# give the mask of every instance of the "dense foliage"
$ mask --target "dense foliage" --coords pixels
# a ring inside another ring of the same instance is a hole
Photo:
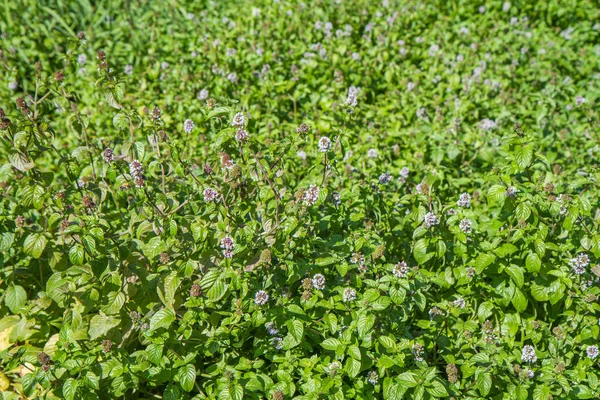
[[[600,397],[599,340],[600,211],[597,157],[600,151],[597,103],[600,93],[600,8],[591,1],[504,2],[500,1],[306,1],[199,2],[134,0],[20,0],[4,3],[0,17],[0,106],[0,387],[4,399],[32,398],[295,399],[337,398],[584,399]]]

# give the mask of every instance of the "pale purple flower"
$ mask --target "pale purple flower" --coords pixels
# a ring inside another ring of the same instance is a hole
[[[267,292],[263,290],[259,290],[255,295],[255,301],[254,299],[255,304],[261,306],[265,305],[268,301],[269,300],[269,296]]]
[[[428,212],[424,217],[424,224],[426,228],[430,228],[431,227],[439,224],[439,221],[437,216],[432,212]]]
[[[209,95],[209,91],[206,89],[202,89],[198,94],[197,99],[202,101],[207,99]]]
[[[310,185],[310,186],[304,193],[304,201],[307,205],[311,206],[316,204],[318,200],[320,192],[320,188],[318,186],[314,185]]]
[[[375,385],[378,383],[378,373],[375,371],[371,371],[368,373],[368,377],[367,379],[370,384]]]
[[[319,290],[323,290],[325,287],[325,277],[321,274],[315,274],[312,279],[312,281],[313,287],[314,287]]]
[[[356,300],[356,292],[354,289],[350,288],[345,288],[347,289],[344,289],[342,297],[343,302],[350,302]]]
[[[599,355],[599,348],[595,345],[591,345],[593,346],[588,346],[586,349],[586,353],[587,357],[593,360],[594,359]]]
[[[468,193],[465,192],[461,194],[458,201],[457,200],[457,205],[461,207],[468,208],[470,207],[470,203],[471,197]]]
[[[391,174],[387,172],[383,173],[379,176],[379,183],[383,185],[389,183],[391,179]]]
[[[399,278],[403,278],[407,276],[409,268],[408,269],[407,262],[403,261],[401,262],[400,262],[395,265],[394,266],[392,270],[393,275],[397,276]]]
[[[234,126],[241,128],[245,125],[245,117],[243,113],[236,113],[234,117],[233,118],[231,125]]]
[[[206,188],[203,192],[204,201],[208,203],[209,202],[217,201],[218,196],[218,192],[211,188]]]
[[[453,301],[453,305],[458,308],[463,309],[466,307],[466,303],[464,299],[461,297],[460,297]]]
[[[376,149],[372,148],[367,151],[367,157],[372,158],[377,158],[378,154]]]
[[[460,230],[465,233],[471,233],[471,222],[470,220],[465,218],[466,219],[461,220],[459,226]]]
[[[324,136],[319,139],[318,146],[320,152],[327,152],[330,150],[331,146],[331,141],[328,137]]]
[[[143,178],[143,168],[142,164],[138,160],[134,160],[129,164],[130,174],[133,178]]]
[[[521,357],[523,362],[528,362],[532,363],[537,361],[537,359],[536,352],[534,347],[530,345],[525,345],[522,350],[522,355]]]
[[[194,126],[195,126],[193,121],[190,119],[186,119],[184,123],[184,129],[185,133],[189,133],[193,130]]]
[[[126,65],[124,69],[124,73],[127,75],[132,75],[133,70],[133,66],[131,65]]]
[[[584,273],[585,273],[585,268],[589,265],[590,261],[589,257],[588,255],[584,253],[580,253],[577,257],[570,259],[569,263],[573,270],[575,274],[580,275]]]

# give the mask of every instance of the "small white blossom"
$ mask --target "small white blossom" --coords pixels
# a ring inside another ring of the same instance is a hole
[[[537,357],[536,354],[535,349],[533,346],[529,345],[525,345],[522,350],[522,357],[521,357],[523,362],[530,362],[532,363],[537,361]]]
[[[345,288],[347,289],[344,289],[342,297],[343,302],[350,302],[355,300],[356,298],[356,293],[354,289],[350,288]]]
[[[324,136],[319,139],[318,146],[320,152],[327,152],[330,150],[331,146],[331,141],[328,137]]]
[[[255,304],[260,306],[264,305],[268,302],[269,298],[269,296],[266,291],[262,290],[259,290],[255,295],[255,301],[254,299]]]
[[[429,228],[433,226],[438,225],[439,221],[437,216],[432,212],[428,212],[424,217],[424,224],[426,228]]]
[[[461,194],[458,201],[457,200],[457,205],[461,207],[468,208],[470,207],[470,203],[471,197],[468,193],[465,192]]]
[[[471,233],[471,222],[470,220],[465,218],[466,219],[461,220],[459,224],[459,228],[460,228],[462,232],[467,233]]]
[[[404,261],[403,261],[398,263],[393,267],[392,272],[394,275],[400,278],[403,278],[407,276],[409,270],[406,262]]]
[[[193,130],[194,126],[194,122],[190,119],[186,119],[184,123],[184,129],[185,133],[189,133]]]
[[[312,279],[312,283],[315,288],[319,290],[323,290],[325,287],[325,277],[321,274],[315,274]]]

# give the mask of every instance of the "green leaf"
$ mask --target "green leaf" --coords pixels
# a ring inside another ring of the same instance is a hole
[[[69,258],[71,262],[75,265],[81,265],[83,264],[84,256],[84,248],[80,244],[76,244],[70,248],[69,253]]]
[[[100,389],[99,382],[99,378],[97,375],[90,371],[88,371],[85,376],[84,380],[87,386],[93,389],[98,390]]]
[[[506,197],[506,187],[502,185],[498,185],[496,184],[489,188],[487,196],[488,202],[490,206],[503,201]]]
[[[385,378],[384,383],[384,392],[383,394],[384,400],[402,400],[404,394],[406,390],[400,383],[391,381],[391,378]]]
[[[375,320],[375,318],[373,314],[369,314],[367,315],[363,314],[358,318],[357,325],[357,329],[359,338],[365,338],[370,332],[374,324]]]
[[[107,296],[107,303],[101,307],[105,314],[118,314],[121,310],[125,303],[126,297],[124,293],[119,291],[120,292],[110,292]]]
[[[485,321],[488,317],[492,315],[493,309],[494,307],[492,302],[487,301],[482,303],[481,303],[478,308],[478,312],[477,313],[480,321]]]
[[[321,346],[327,350],[336,351],[338,347],[339,345],[340,347],[341,343],[338,339],[332,338],[328,338],[321,343]]]
[[[30,398],[33,396],[37,383],[36,374],[34,373],[29,373],[24,375],[21,379],[21,384],[25,395]]]
[[[295,340],[299,342],[302,341],[304,334],[304,328],[302,322],[298,320],[287,320],[286,324],[288,331],[292,336]]]
[[[149,344],[146,350],[148,356],[148,360],[155,364],[160,364],[162,361],[162,357],[164,346],[163,344]]]
[[[521,268],[515,265],[511,265],[505,269],[507,273],[511,278],[518,288],[522,287],[524,283],[524,276]]]
[[[64,399],[69,400],[71,400],[75,399],[76,394],[77,394],[78,382],[72,378],[68,378],[63,385],[62,391]]]
[[[528,303],[528,301],[524,294],[517,288],[515,288],[515,291],[512,300],[511,300],[513,305],[518,312],[522,312],[526,310]]]
[[[89,326],[88,333],[90,340],[94,340],[105,335],[109,330],[119,325],[121,320],[119,318],[103,315],[105,314],[100,313],[100,315],[95,315],[91,320]]]
[[[190,392],[194,387],[196,379],[196,370],[193,364],[187,364],[179,369],[179,381],[182,387],[186,392]]]
[[[487,372],[482,372],[478,371],[476,375],[476,386],[482,396],[485,397],[488,395],[491,389],[492,385],[492,380],[491,375]]]
[[[533,155],[533,145],[531,144],[526,145],[516,146],[513,154],[514,158],[518,165],[522,170],[529,166],[531,163]]]
[[[16,153],[9,154],[8,157],[9,161],[13,167],[22,172],[25,172],[33,168],[34,168],[34,162],[30,161],[26,156],[20,153]]]
[[[160,328],[168,328],[171,324],[171,323],[175,321],[175,314],[172,310],[168,308],[164,308],[155,313],[152,317],[150,321],[149,331],[151,332],[156,330]]]
[[[378,339],[379,341],[385,348],[390,349],[394,349],[396,345],[394,340],[391,337],[387,336],[380,336]]]
[[[397,378],[400,385],[405,388],[410,388],[415,387],[419,384],[417,380],[417,376],[415,373],[407,371],[398,375]]]
[[[526,267],[529,272],[539,272],[540,270],[541,264],[541,260],[539,256],[535,253],[530,251],[526,259]]]
[[[27,295],[23,287],[16,285],[10,285],[6,290],[4,294],[4,303],[10,310],[13,314],[17,314],[25,306],[27,299]]]
[[[37,259],[39,259],[42,255],[47,243],[47,239],[43,234],[39,233],[32,233],[25,239],[24,244],[24,249],[25,253]]]
[[[353,378],[359,374],[361,367],[361,362],[355,359],[350,357],[351,358],[347,358],[346,363],[345,369],[349,376],[349,377]]]
[[[352,345],[347,348],[347,354],[351,356],[353,358],[357,360],[361,360],[361,353],[359,347],[355,345]]]
[[[446,389],[442,383],[438,381],[433,381],[431,387],[426,387],[426,391],[432,396],[435,398],[445,398],[449,395]]]

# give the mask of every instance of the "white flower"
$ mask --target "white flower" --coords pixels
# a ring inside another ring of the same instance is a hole
[[[410,171],[408,167],[403,167],[400,171],[399,175],[401,175],[399,176],[405,179],[408,178]]]
[[[470,220],[465,218],[466,219],[461,220],[459,226],[459,227],[463,232],[468,234],[469,233],[471,232],[471,222]]]
[[[132,75],[133,70],[133,66],[131,65],[126,65],[124,69],[124,73],[127,75]]]
[[[271,339],[272,344],[275,348],[277,350],[282,350],[283,348],[283,339],[279,337],[275,337]]]
[[[243,113],[236,113],[234,117],[233,118],[231,125],[234,126],[242,128],[245,124],[245,117]]]
[[[319,196],[320,192],[320,188],[319,187],[315,185],[311,185],[304,193],[304,201],[307,205],[311,206],[317,203]]]
[[[460,297],[453,301],[453,305],[461,309],[464,309],[466,305],[466,304],[465,300],[461,297]]]
[[[318,146],[320,152],[327,152],[330,150],[331,146],[331,141],[328,137],[324,136],[319,139]]]
[[[346,100],[346,104],[351,107],[355,107],[357,104],[357,97],[359,90],[357,87],[351,86],[348,90],[348,95]]]
[[[194,127],[194,122],[190,119],[186,119],[184,123],[184,129],[185,133],[190,133]]]
[[[378,154],[376,149],[372,148],[367,151],[367,157],[372,158],[377,158]]]
[[[78,64],[83,65],[87,62],[87,56],[84,54],[80,54],[78,57],[78,61],[77,59]]]
[[[391,179],[391,174],[387,172],[385,172],[379,176],[379,180],[380,184],[388,184]]]
[[[207,99],[209,95],[209,91],[207,89],[203,89],[198,93],[197,98],[199,100],[205,100]]]
[[[354,289],[350,288],[345,288],[347,289],[344,289],[342,297],[343,302],[350,302],[355,300],[356,298],[356,293]]]
[[[536,352],[534,347],[530,345],[525,345],[522,350],[522,361],[525,362],[536,362],[537,360]]]
[[[303,160],[306,160],[307,156],[306,152],[301,150],[297,152],[297,156]]]
[[[575,274],[580,275],[584,273],[585,273],[585,268],[589,265],[590,261],[589,257],[588,255],[584,253],[580,253],[577,257],[570,259],[569,263],[573,270]]]
[[[426,228],[429,228],[433,226],[438,225],[439,221],[437,216],[432,212],[428,212],[424,217],[424,224]]]
[[[260,306],[264,305],[268,302],[269,298],[269,296],[266,291],[262,290],[259,290],[255,295],[255,301],[254,299],[255,304]]]
[[[507,1],[505,2],[504,2],[503,6],[503,10],[504,12],[508,12],[509,11],[511,7],[511,3]]]
[[[312,283],[315,288],[319,290],[323,290],[325,286],[325,277],[321,274],[315,274],[312,279]]]
[[[512,198],[516,197],[517,191],[517,189],[515,187],[511,186],[507,188],[506,192],[506,196],[508,197],[512,197]]]
[[[368,382],[372,384],[372,385],[376,385],[378,382],[378,373],[375,371],[370,371],[368,374]]]
[[[492,130],[497,128],[497,125],[495,121],[488,119],[484,119],[479,122],[479,128],[483,131],[487,131]]]
[[[392,273],[396,276],[400,278],[406,277],[408,273],[408,267],[406,262],[404,261],[397,263],[393,268]]]
[[[211,188],[206,188],[203,192],[204,201],[207,202],[217,201],[218,193],[218,192]]]
[[[468,208],[470,207],[470,202],[471,196],[467,193],[465,192],[461,194],[458,201],[457,200],[457,205],[461,207]]]

